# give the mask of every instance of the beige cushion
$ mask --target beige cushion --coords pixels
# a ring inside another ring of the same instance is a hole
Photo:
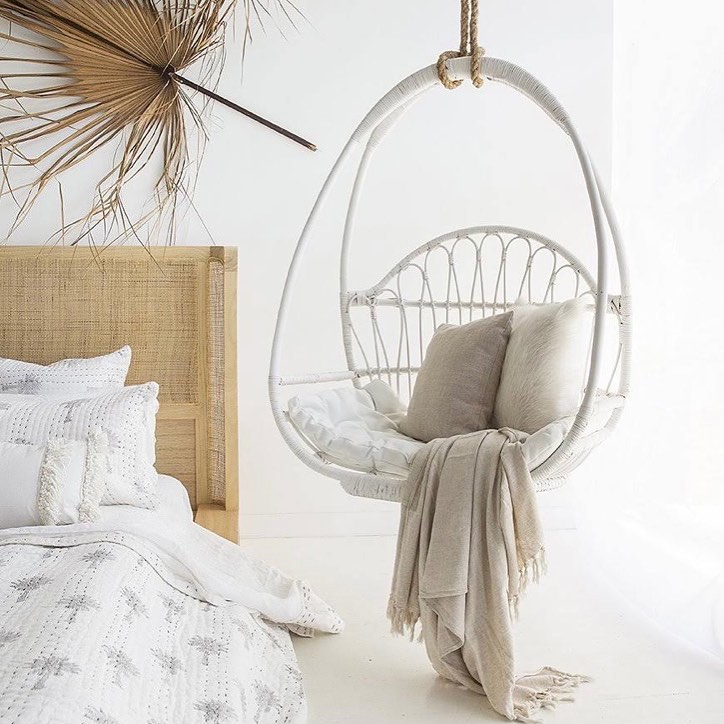
[[[462,326],[442,325],[433,335],[415,385],[407,416],[400,424],[401,431],[406,435],[426,442],[436,438],[448,437],[490,428],[496,394],[512,324],[512,313],[505,313],[473,322]]]
[[[575,413],[579,405],[586,375],[593,317],[591,300],[580,298],[560,303],[536,306],[516,304],[513,309],[513,327],[502,371],[495,407],[495,427],[508,427],[532,434],[554,421]]]

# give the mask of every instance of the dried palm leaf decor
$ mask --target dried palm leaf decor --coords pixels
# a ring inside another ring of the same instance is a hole
[[[311,143],[216,94],[227,28],[238,0],[0,0],[1,37],[4,47],[0,52],[0,198],[11,196],[19,209],[10,233],[20,225],[42,193],[57,187],[62,200],[62,176],[111,143],[118,147],[107,171],[101,172],[89,210],[78,219],[63,219],[54,240],[104,245],[131,238],[147,243],[174,243],[180,201],[191,202],[193,182],[205,139],[204,110],[210,99],[222,103],[314,150]],[[124,189],[143,172],[153,174],[154,198],[134,215],[124,202]],[[271,11],[258,0],[243,0],[248,37],[251,18]],[[295,7],[282,7],[288,18]],[[193,158],[191,137],[198,139]],[[290,0],[275,0],[282,5]]]

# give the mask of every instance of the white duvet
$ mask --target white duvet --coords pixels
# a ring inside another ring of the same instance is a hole
[[[0,721],[16,724],[201,724],[306,722],[306,705],[301,678],[288,631],[310,636],[313,630],[339,632],[343,626],[337,615],[302,582],[290,580],[275,569],[245,555],[241,549],[187,521],[145,517],[129,515],[102,524],[0,530]]]

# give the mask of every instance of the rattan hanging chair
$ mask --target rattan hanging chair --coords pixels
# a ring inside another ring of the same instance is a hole
[[[594,223],[597,258],[596,270],[593,274],[566,247],[532,231],[510,226],[482,226],[454,230],[419,246],[366,289],[350,289],[348,283],[349,254],[353,239],[358,202],[372,156],[390,130],[416,99],[441,82],[436,64],[410,75],[386,94],[370,111],[351,136],[324,183],[299,240],[287,276],[277,322],[270,367],[269,390],[273,414],[283,438],[298,458],[314,471],[340,482],[348,494],[399,501],[406,475],[348,466],[316,447],[291,421],[283,392],[288,386],[308,387],[346,379],[357,388],[378,377],[387,382],[401,395],[409,397],[430,336],[440,322],[462,322],[507,310],[521,295],[534,304],[560,301],[561,280],[565,277],[569,297],[589,295],[596,301],[587,380],[577,414],[569,422],[561,439],[530,469],[538,491],[559,487],[590,451],[610,434],[620,418],[629,389],[631,346],[631,297],[625,253],[612,207],[588,155],[566,111],[545,86],[519,66],[487,56],[480,61],[480,74],[487,80],[505,84],[537,104],[571,140],[582,171]],[[340,285],[343,343],[348,370],[288,376],[280,372],[288,311],[294,303],[295,283],[300,265],[329,192],[355,157],[358,165],[341,240]],[[450,81],[472,79],[470,57],[446,58],[445,63]],[[604,333],[608,314],[617,322],[617,338],[610,342],[612,349],[604,349],[611,336]],[[464,263],[473,287],[461,290],[457,275]],[[416,295],[406,294],[410,275],[419,281]],[[429,281],[434,275],[447,281],[434,288]],[[609,266],[616,271],[616,280],[609,280]],[[483,278],[494,280],[485,287]],[[545,282],[534,285],[534,278]]]

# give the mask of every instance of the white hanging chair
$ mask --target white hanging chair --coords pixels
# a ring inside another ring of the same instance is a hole
[[[303,463],[321,474],[339,481],[349,494],[398,502],[405,482],[405,471],[393,473],[347,465],[317,447],[293,424],[281,390],[288,386],[311,386],[348,379],[358,389],[373,378],[386,380],[399,394],[411,394],[416,374],[435,326],[443,322],[466,322],[477,317],[505,311],[521,294],[531,303],[562,301],[556,291],[565,276],[572,296],[590,295],[596,302],[587,382],[577,414],[548,437],[549,449],[530,468],[538,491],[556,488],[612,430],[619,420],[629,388],[631,345],[631,299],[625,254],[613,211],[599,178],[566,111],[544,85],[521,68],[503,60],[485,57],[480,64],[483,77],[510,86],[538,105],[570,138],[579,161],[590,202],[596,236],[597,264],[595,276],[565,247],[539,234],[515,227],[485,226],[456,230],[427,242],[407,255],[374,285],[361,290],[348,287],[348,262],[358,201],[372,155],[395,123],[421,94],[440,83],[437,66],[431,65],[409,76],[387,93],[370,111],[352,135],[324,183],[299,240],[287,276],[277,322],[270,368],[269,391],[274,417],[284,440]],[[285,377],[280,371],[280,354],[299,266],[326,198],[342,171],[358,150],[362,151],[348,209],[341,246],[340,285],[343,343],[348,370]],[[470,57],[446,60],[450,80],[471,79]],[[611,350],[604,350],[606,315],[614,315],[619,332]],[[472,289],[464,295],[458,280],[462,263],[466,265]],[[608,275],[611,255],[617,274],[617,289],[613,294]],[[599,389],[606,358],[613,360],[605,374],[608,387]],[[410,276],[417,279],[418,294],[407,294]],[[430,279],[436,276],[444,282],[434,289]],[[465,247],[473,252],[463,261]],[[536,287],[534,278],[544,282]]]

